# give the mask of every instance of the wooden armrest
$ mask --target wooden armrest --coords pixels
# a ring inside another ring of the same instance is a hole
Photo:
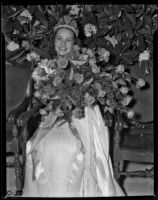
[[[131,127],[130,125],[131,128],[144,129],[152,129],[153,127],[153,121],[149,122],[143,122],[135,121],[131,121]]]
[[[25,96],[21,104],[16,108],[9,113],[7,118],[8,122],[13,122],[13,124],[16,120],[16,119],[20,114],[21,113],[25,111],[26,111],[27,107],[28,108],[30,97],[29,96]]]
[[[113,118],[112,114],[108,113],[110,112],[105,112],[107,113],[104,113],[104,116],[105,122],[108,127],[112,127],[113,123]]]
[[[22,113],[18,116],[17,120],[17,124],[19,127],[23,127],[27,124],[31,117],[32,117],[38,114],[39,109],[42,108],[43,108],[43,104],[39,104],[41,103],[38,104],[28,111]]]

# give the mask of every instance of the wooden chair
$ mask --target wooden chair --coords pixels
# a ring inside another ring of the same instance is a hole
[[[128,126],[124,126],[120,113],[116,114],[117,119],[115,125],[114,145],[113,156],[114,170],[115,176],[118,181],[120,181],[121,176],[134,176],[153,177],[154,175],[154,168],[144,170],[131,171],[125,172],[124,169],[124,165],[125,161],[135,162],[140,163],[149,163],[153,164],[154,163],[154,159],[153,138],[153,122],[134,122],[134,124],[129,124]]]
[[[33,105],[32,102],[32,95],[34,91],[33,85],[33,81],[32,78],[29,82],[27,92],[23,101],[20,106],[19,106],[8,114],[8,121],[13,123],[13,127],[12,134],[14,138],[12,141],[12,145],[13,145],[15,149],[14,151],[12,150],[14,153],[15,159],[14,163],[16,175],[16,183],[17,193],[21,195],[23,187],[24,181],[25,168],[26,152],[26,144],[29,138],[31,137],[38,126],[41,120],[41,116],[39,113],[39,109],[44,107],[43,103],[37,102],[37,103]],[[111,116],[107,113],[105,117],[106,123],[110,128],[112,125],[112,120]],[[22,160],[21,162],[19,158],[20,154],[22,156]],[[13,143],[14,140],[14,145]]]
[[[30,96],[29,98],[29,92],[26,92],[26,88],[30,88],[30,81],[28,84],[28,80],[29,78],[31,73],[29,69],[23,68],[18,68],[10,65],[6,63],[6,155],[7,157],[6,162],[6,166],[9,167],[14,167],[15,169],[16,181],[16,186],[17,192],[18,194],[21,190],[22,185],[21,178],[23,176],[21,168],[22,166],[21,153],[22,155],[21,146],[22,142],[22,138],[20,134],[19,133],[20,130],[16,123],[16,119],[19,115],[20,113],[26,111],[28,108]],[[9,161],[9,155],[14,155],[14,159],[13,162]],[[14,111],[10,111],[13,109],[14,107]]]
[[[149,77],[145,77],[147,82],[147,86],[150,86],[146,90],[142,91],[135,90],[134,93],[137,100],[135,105],[134,110],[138,112],[141,116],[139,120],[127,120],[120,112],[116,112],[114,120],[115,121],[114,130],[114,135],[113,139],[114,143],[113,148],[113,159],[114,173],[117,180],[119,181],[124,180],[120,177],[125,176],[135,176],[154,177],[154,166],[150,169],[142,170],[131,171],[129,172],[125,171],[125,165],[126,161],[141,163],[147,163],[154,164],[154,144],[153,140],[154,134],[153,123],[154,125],[153,116],[153,76],[152,71]],[[142,76],[140,69],[137,65],[134,69],[134,66],[131,73],[135,76]]]
[[[16,144],[16,151],[14,151],[15,156],[16,182],[17,191],[22,191],[24,181],[25,165],[26,156],[25,153],[26,147],[26,143],[33,133],[37,127],[41,119],[38,110],[44,106],[40,103],[33,104],[32,100],[32,96],[34,92],[33,84],[34,85],[32,78],[28,83],[28,88],[24,99],[21,105],[11,112],[10,112],[8,116],[8,120],[13,123],[13,131],[14,140]],[[124,161],[125,160],[129,160],[129,155],[131,152],[131,148],[129,152],[130,153],[123,151],[123,150],[120,142],[122,138],[122,133],[124,125],[122,118],[122,116],[117,112],[114,119],[107,113],[105,117],[106,123],[109,127],[111,129],[113,124],[114,126],[114,136],[113,159],[115,176],[118,181],[121,175],[125,175],[125,172],[121,172],[120,169],[120,163]],[[140,142],[143,140],[142,134],[145,135],[146,125],[144,128],[144,124],[140,123],[139,122],[139,126],[142,128],[140,133],[138,137]],[[137,126],[132,128],[132,126],[127,128],[132,130],[132,133],[135,133],[135,131],[138,127],[138,123],[137,122]],[[144,155],[144,161],[146,161],[146,152],[143,152],[141,155],[139,150],[138,155],[139,153],[139,159],[142,154]],[[148,157],[148,159],[149,157],[151,162],[153,162],[153,152],[151,152]],[[19,153],[21,153],[22,157],[22,162],[20,163],[19,157]],[[135,158],[134,154],[131,158]],[[138,174],[137,172],[134,174]]]

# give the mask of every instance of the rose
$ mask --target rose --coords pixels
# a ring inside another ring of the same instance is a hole
[[[80,49],[81,48],[77,45],[74,45],[73,48],[74,51],[79,51]]]
[[[54,79],[53,84],[55,86],[59,85],[62,81],[62,78],[60,76],[56,76]]]
[[[59,117],[65,116],[64,115],[64,114],[62,110],[58,107],[55,111],[55,114]]]
[[[80,61],[87,61],[88,57],[88,55],[81,55],[79,58]]]
[[[83,81],[83,74],[77,73],[75,73],[74,76],[74,80],[79,84],[81,84]]]
[[[48,64],[48,59],[44,59],[40,60],[40,62],[38,64],[38,66],[47,66]]]
[[[99,59],[101,61],[103,61],[108,62],[110,54],[110,52],[103,48],[99,48],[98,51],[99,56],[100,54]]]
[[[23,40],[22,43],[22,47],[26,49],[27,50],[29,50],[30,46],[29,42],[25,40]]]
[[[118,90],[120,90],[122,94],[127,94],[129,90],[129,88],[125,86],[123,86]]]
[[[41,115],[47,115],[48,114],[46,110],[44,109],[40,109],[39,111]]]
[[[44,70],[45,69],[40,68],[36,68],[33,72],[32,74],[32,78],[37,82],[38,82],[42,80],[46,80],[47,79],[46,74]]]
[[[70,12],[69,10],[70,15],[78,15],[80,10],[81,9],[77,6],[79,5],[74,5],[70,6]]]
[[[34,83],[34,87],[37,91],[38,90],[40,85],[36,82]]]
[[[92,72],[95,73],[99,73],[100,71],[99,67],[97,65],[93,65],[92,67],[91,65]]]
[[[87,48],[85,47],[81,49],[82,53],[85,54],[87,52]]]
[[[76,118],[80,118],[79,119],[83,117],[84,114],[83,109],[76,107],[78,108],[76,108],[72,111],[72,115]]]
[[[55,60],[49,60],[48,62],[48,66],[51,68],[55,68],[56,67],[55,62]]]
[[[89,49],[88,48],[87,53],[90,57],[94,57],[94,55],[95,55],[93,50]]]
[[[68,64],[68,60],[65,56],[64,58],[59,57],[57,60],[57,64],[59,68],[66,68]]]
[[[131,96],[127,95],[127,96],[123,98],[122,103],[123,106],[126,106],[131,102],[132,98]]]
[[[89,23],[84,26],[84,30],[86,37],[91,37],[92,34],[96,34],[97,31],[96,26],[93,25]]]
[[[144,79],[138,78],[137,82],[136,83],[136,88],[140,88],[144,86],[145,84],[145,83]]]
[[[35,91],[34,96],[34,97],[39,98],[41,96],[41,92],[40,91]]]
[[[85,103],[89,106],[93,104],[95,102],[95,98],[92,96],[88,94],[90,93],[86,93],[85,96]]]
[[[44,60],[40,60],[42,61],[38,63],[38,67],[42,69],[44,69],[44,70],[47,75],[52,75],[50,74],[54,73],[55,69],[50,68],[54,65],[56,64],[52,62],[55,62],[52,60],[48,61],[48,59],[42,59]]]
[[[31,53],[27,54],[26,60],[27,59],[29,61],[33,60],[38,61],[40,60],[40,57],[36,52],[32,51]]]
[[[130,119],[134,117],[134,111],[133,110],[129,110],[127,113],[127,117]]]
[[[41,99],[45,102],[48,100],[46,99],[50,99],[49,95],[48,95],[44,93],[44,94],[41,95]]]
[[[140,64],[143,60],[149,60],[150,56],[150,54],[148,50],[147,50],[143,51],[143,52],[139,54],[139,60]]]
[[[9,42],[9,43],[6,48],[8,48],[6,49],[10,51],[14,51],[18,49],[19,49],[19,44],[18,44],[13,41]]]
[[[99,90],[98,97],[104,97],[106,93],[107,92],[103,90]]]
[[[90,58],[89,61],[90,66],[92,66],[96,64],[96,62],[95,58]]]
[[[14,29],[13,34],[18,34],[20,32],[18,30]]]
[[[114,35],[111,37],[108,35],[104,37],[106,38],[105,39],[109,41],[110,41],[111,44],[115,47],[116,44],[118,44],[118,42]]]
[[[52,69],[47,66],[41,66],[41,68],[43,68],[48,75],[50,75],[56,71],[55,69]]]
[[[121,64],[117,66],[116,69],[116,73],[121,73],[121,75],[124,71],[124,65]]]

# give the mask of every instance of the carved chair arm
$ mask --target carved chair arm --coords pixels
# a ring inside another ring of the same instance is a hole
[[[17,124],[19,127],[23,127],[27,124],[31,117],[35,116],[40,113],[38,112],[40,108],[42,108],[45,106],[41,103],[38,103],[38,104],[33,107],[33,108],[28,111],[22,113],[18,116],[17,120]]]
[[[153,127],[153,121],[147,122],[141,122],[134,120],[133,121],[132,120],[130,124],[131,126],[129,127],[133,128],[142,129],[152,129]]]
[[[16,119],[20,114],[21,113],[23,113],[27,109],[29,105],[30,97],[29,96],[25,96],[23,100],[20,105],[9,113],[7,118],[8,122],[10,122],[15,123]]]
[[[104,116],[105,123],[109,128],[112,127],[113,123],[113,118],[112,114],[108,113],[110,112],[106,112],[105,111]]]

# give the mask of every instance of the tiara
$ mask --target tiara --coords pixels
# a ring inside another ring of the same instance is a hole
[[[65,15],[64,17],[60,18],[58,22],[57,23],[54,28],[54,32],[55,32],[60,28],[67,28],[71,30],[75,33],[76,37],[78,36],[78,31],[79,33],[77,25],[75,18],[74,20],[70,15]]]

